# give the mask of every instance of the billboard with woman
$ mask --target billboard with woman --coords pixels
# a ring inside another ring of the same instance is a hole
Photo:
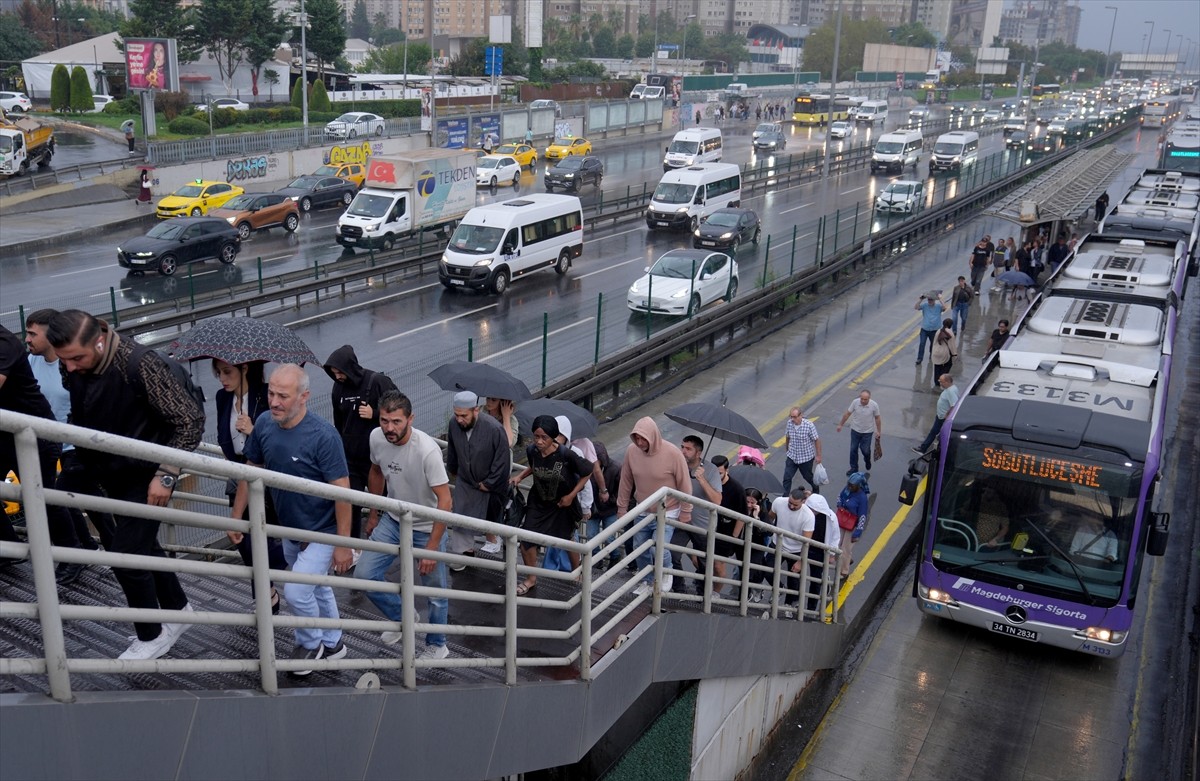
[[[143,38],[125,39],[124,46],[129,90],[179,90],[178,65],[175,39]]]

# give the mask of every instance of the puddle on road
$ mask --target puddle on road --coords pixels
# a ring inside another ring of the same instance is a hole
[[[85,147],[91,146],[92,147],[96,146],[97,136],[90,134],[85,134],[55,131],[55,140],[56,146]]]

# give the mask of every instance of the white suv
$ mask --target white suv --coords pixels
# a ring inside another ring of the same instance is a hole
[[[914,180],[897,180],[888,184],[886,188],[878,195],[875,205],[877,211],[888,213],[899,213],[910,214],[915,211],[922,191],[922,183]]]
[[[24,113],[32,110],[32,105],[30,100],[24,93],[8,91],[0,91],[0,108],[9,113]]]

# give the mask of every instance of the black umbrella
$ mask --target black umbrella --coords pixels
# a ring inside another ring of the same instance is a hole
[[[729,475],[745,488],[755,488],[767,495],[773,495],[777,496],[783,494],[783,485],[780,479],[770,472],[763,468],[746,464],[737,464],[729,467]]]
[[[553,417],[564,416],[570,421],[572,429],[572,439],[591,438],[598,433],[598,421],[591,412],[569,401],[547,398],[527,400],[517,406],[516,413],[522,432],[532,436],[532,421],[539,416],[546,415]]]
[[[729,442],[763,448],[769,447],[767,443],[754,425],[741,415],[723,406],[700,402],[680,405],[666,411],[666,416],[672,420],[695,430]]]
[[[287,327],[275,322],[251,317],[210,318],[200,323],[171,343],[170,351],[175,358],[182,361],[192,361],[204,358],[217,358],[233,365],[259,361],[276,363],[319,364],[319,360],[307,345]]]
[[[428,374],[443,390],[452,391],[470,390],[480,396],[517,401],[532,399],[532,395],[525,383],[508,373],[487,364],[464,361],[452,361],[436,368]]]

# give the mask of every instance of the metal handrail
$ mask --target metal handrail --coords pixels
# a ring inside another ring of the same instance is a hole
[[[738,556],[716,557],[716,517],[708,529],[706,549],[688,552],[704,562],[704,613],[713,609],[714,561],[742,567],[740,579],[722,579],[739,587],[738,600],[718,600],[747,616],[751,590],[770,591],[768,616],[780,617],[780,599],[816,594],[819,607],[811,612],[803,602],[789,617],[840,619],[831,595],[838,590],[841,552],[750,517],[735,515],[710,502],[666,488],[656,491],[590,541],[570,541],[219,459],[12,412],[0,411],[0,430],[14,434],[21,483],[0,485],[0,498],[22,501],[27,520],[28,543],[0,542],[0,556],[31,560],[37,604],[0,601],[0,619],[37,618],[42,632],[43,658],[0,658],[0,675],[46,674],[52,698],[66,703],[72,699],[71,674],[93,673],[182,672],[257,672],[263,692],[278,693],[278,673],[300,669],[341,670],[401,669],[404,687],[416,687],[416,670],[425,667],[504,667],[506,684],[515,684],[518,668],[578,664],[581,679],[592,678],[591,642],[648,601],[652,615],[663,611],[660,585],[667,574],[688,575],[681,567],[664,571],[660,552],[670,549],[666,531],[676,525],[665,516],[668,498],[699,505],[746,523],[746,539]],[[265,491],[268,486],[388,512],[405,526],[418,518],[497,535],[507,543],[503,562],[425,550],[420,555],[446,563],[504,572],[504,594],[424,587],[416,583],[411,534],[401,534],[399,547],[266,523]],[[250,521],[197,511],[147,505],[46,489],[39,468],[37,440],[74,443],[92,450],[177,466],[191,474],[248,481],[250,490]],[[249,580],[255,584],[255,613],[171,611],[109,606],[71,606],[61,604],[53,573],[56,561]],[[254,566],[54,547],[51,543],[47,523],[47,505],[111,512],[127,517],[248,534],[254,551]],[[256,659],[166,659],[133,661],[69,658],[66,651],[63,621],[140,621],[256,627],[259,653]],[[400,593],[403,620],[329,619],[271,615],[270,581]],[[270,570],[266,553],[268,537],[399,554],[399,583]],[[402,632],[402,657],[308,661],[275,659],[275,630],[300,627]],[[658,521],[654,539],[624,557],[618,571],[648,549],[653,552],[655,588],[649,595],[635,596],[617,616],[596,627],[596,615],[632,591],[649,568],[605,595],[595,588],[612,583],[612,572],[593,580],[592,563],[648,523],[652,514]],[[413,598],[433,595],[500,606],[504,614],[503,626],[431,625],[419,621]],[[416,633],[429,631],[505,638],[504,657],[416,660]],[[571,574],[527,567],[518,561],[518,548],[522,542],[565,549],[581,555],[581,568]],[[516,596],[518,577],[527,575],[578,583],[581,590],[567,601]],[[754,550],[767,550],[752,542],[753,530],[794,541],[797,553],[775,547],[769,589],[750,582],[752,575],[768,568],[749,564]],[[517,606],[568,611],[579,605],[580,619],[563,630],[536,629],[519,624]],[[570,643],[570,652],[556,658],[521,654],[522,638],[552,638]],[[805,566],[810,548],[822,550],[830,562],[814,580]],[[783,568],[801,562],[795,589],[783,582]]]

